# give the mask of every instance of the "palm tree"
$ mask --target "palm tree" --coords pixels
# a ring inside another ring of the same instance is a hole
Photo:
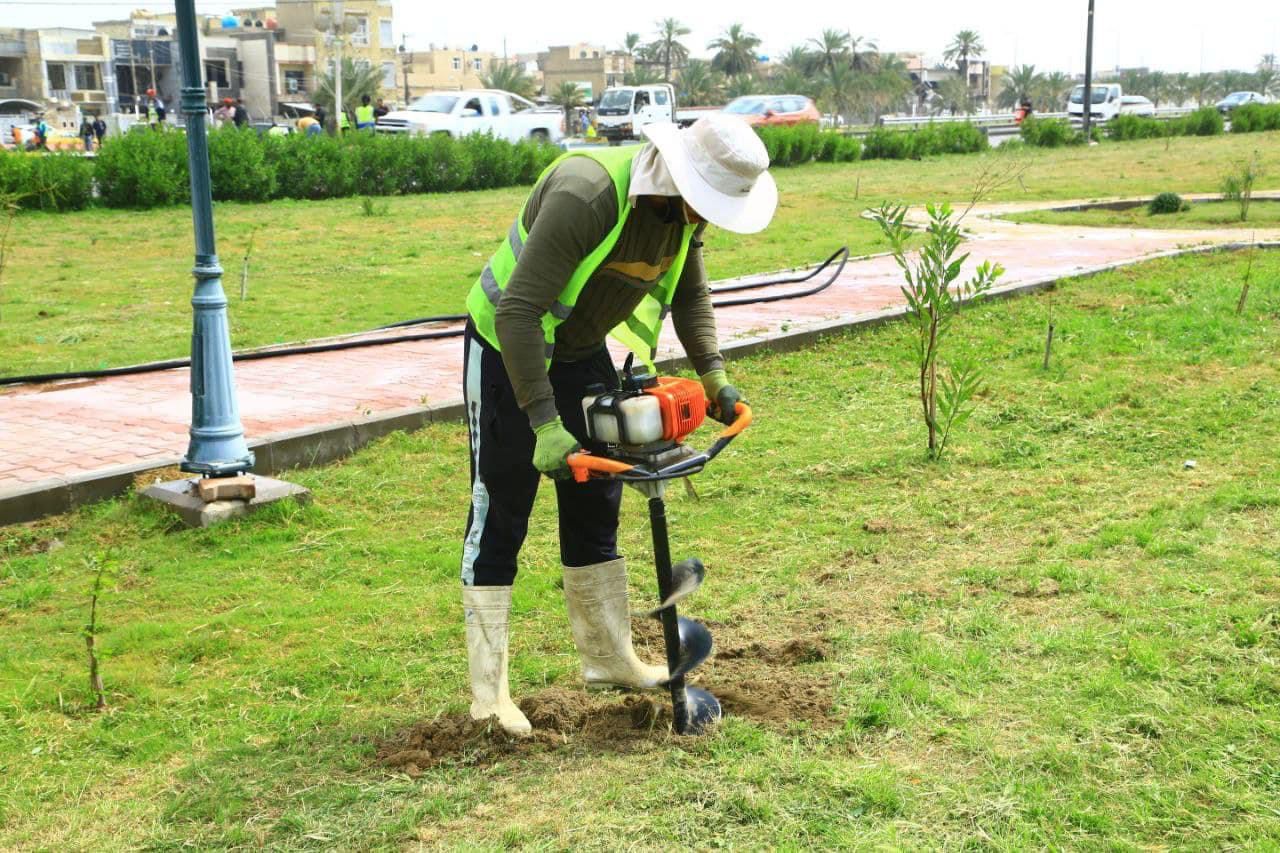
[[[645,85],[663,82],[660,72],[656,68],[645,65],[637,65],[633,71],[624,75],[624,84],[631,86]]]
[[[760,94],[763,90],[756,77],[750,74],[738,74],[730,77],[724,88],[724,94],[726,98],[731,100],[742,96]]]
[[[849,34],[832,29],[824,29],[820,37],[810,41],[815,45],[823,67],[830,73],[839,64],[843,64],[847,58],[850,38]]]
[[[904,61],[894,53],[878,54],[874,72],[868,75],[870,84],[870,98],[877,118],[883,113],[896,111],[915,90]]]
[[[1040,80],[1040,95],[1037,108],[1045,112],[1057,112],[1063,110],[1070,93],[1074,86],[1074,81],[1069,75],[1061,71],[1054,71],[1042,76]]]
[[[728,28],[723,35],[709,43],[706,47],[718,51],[712,61],[713,67],[726,74],[732,76],[754,71],[757,64],[757,50],[761,43],[760,38],[745,31],[741,24],[735,23]]]
[[[1181,107],[1185,104],[1191,92],[1191,74],[1184,72],[1172,75],[1169,79],[1168,90],[1168,99],[1173,105]]]
[[[1124,92],[1130,94],[1147,96],[1150,88],[1149,76],[1147,72],[1139,70],[1124,70],[1119,77],[1119,82]]]
[[[533,78],[526,74],[517,63],[495,62],[491,67],[490,73],[482,77],[482,85],[489,89],[495,89],[512,93],[531,100],[536,94],[536,88]]]
[[[626,52],[634,57],[641,43],[641,37],[639,33],[627,32],[624,37],[623,48]]]
[[[937,96],[934,102],[934,107],[939,111],[948,111],[952,116],[961,111],[967,115],[975,111],[969,88],[959,77],[943,80],[936,89]]]
[[[670,82],[673,67],[681,67],[688,59],[689,54],[687,47],[679,41],[680,37],[690,34],[691,30],[683,25],[674,18],[667,18],[657,22],[659,37],[649,45],[652,57],[656,64],[662,64],[664,71],[664,80]]]
[[[1041,76],[1035,70],[1035,66],[1024,64],[1013,69],[1005,76],[1002,89],[997,98],[997,105],[1004,109],[1012,109],[1025,100],[1033,100]]]
[[[375,98],[380,90],[383,76],[381,68],[373,65],[359,66],[349,57],[344,57],[342,61],[342,75],[341,79],[343,102],[343,109],[349,112],[359,105],[363,96],[367,95],[371,98]],[[316,105],[324,108],[336,123],[338,114],[334,108],[335,94],[335,81],[332,66],[323,73],[318,76],[316,84]]]
[[[714,104],[720,99],[723,85],[723,76],[706,61],[694,59],[689,61],[681,71],[678,78],[678,88],[680,95],[680,101],[690,106],[698,106]]]
[[[1235,70],[1225,70],[1218,75],[1223,93],[1252,89],[1255,81],[1251,73]]]
[[[778,94],[797,94],[812,97],[815,92],[815,86],[811,77],[791,68],[785,68],[781,74],[777,74],[770,78],[768,85],[769,91]]]
[[[842,63],[832,65],[823,76],[820,82],[820,99],[826,111],[833,112],[847,124],[856,104],[859,79],[859,75],[846,65]]]
[[[1265,70],[1280,71],[1280,63],[1277,62],[1277,55],[1274,53],[1267,53],[1262,56],[1258,66],[1258,70]]]
[[[819,66],[819,60],[813,53],[801,46],[792,46],[780,59],[781,66],[787,71],[791,71],[807,76],[812,76]]]
[[[1194,97],[1198,107],[1203,107],[1206,101],[1216,100],[1219,85],[1217,76],[1209,71],[1195,75],[1191,78],[1189,94]]]
[[[1147,89],[1146,96],[1152,101],[1154,106],[1158,108],[1162,100],[1167,100],[1168,94],[1168,76],[1164,71],[1151,71],[1147,78]]]
[[[585,94],[576,82],[563,82],[551,93],[551,101],[563,110],[565,118],[565,132],[572,134],[575,127],[574,116],[574,111],[586,104]]]
[[[963,80],[969,86],[969,79],[968,70],[970,59],[983,53],[985,49],[982,43],[980,35],[975,31],[966,29],[958,32],[951,43],[944,51],[944,59],[949,62],[955,62]]]
[[[851,66],[857,71],[871,71],[877,63],[878,53],[878,48],[875,42],[865,37],[857,37],[850,34],[848,38],[848,48]]]
[[[1254,89],[1261,94],[1266,95],[1270,95],[1274,92],[1280,89],[1280,72],[1272,68],[1263,66],[1258,69],[1254,74]]]

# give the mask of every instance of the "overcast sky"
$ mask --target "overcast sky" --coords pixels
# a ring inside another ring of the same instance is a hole
[[[407,33],[411,45],[479,46],[501,54],[504,40],[510,53],[543,49],[548,45],[585,41],[617,47],[628,30],[651,38],[657,19],[672,15],[694,31],[684,40],[696,56],[708,54],[704,45],[735,21],[763,39],[762,53],[777,54],[816,35],[825,27],[846,29],[875,41],[884,51],[920,51],[937,58],[956,31],[967,27],[979,31],[991,60],[998,64],[1030,63],[1042,70],[1083,71],[1087,0],[1003,0],[828,3],[800,0],[778,3],[745,4],[739,0],[715,0],[560,4],[543,0],[478,4],[424,0],[395,0],[396,34]],[[1100,68],[1145,65],[1169,71],[1253,69],[1263,53],[1280,53],[1280,4],[1273,0],[1096,0],[1095,64]],[[121,16],[135,7],[172,11],[172,2],[73,2],[69,0],[0,0],[0,26],[88,26],[93,20]],[[211,14],[225,11],[231,4],[198,0],[197,10]]]

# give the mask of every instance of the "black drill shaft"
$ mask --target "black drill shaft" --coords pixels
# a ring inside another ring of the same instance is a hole
[[[656,496],[649,499],[649,509],[659,592],[659,600],[664,601],[671,595],[673,586],[668,535],[664,500]],[[662,609],[660,616],[662,624],[669,672],[676,672],[680,662],[680,642],[676,607],[672,605]],[[684,734],[688,723],[684,678],[682,675],[670,680],[669,685],[672,702],[676,733]]]

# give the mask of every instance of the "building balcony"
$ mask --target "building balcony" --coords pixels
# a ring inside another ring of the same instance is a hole
[[[20,39],[0,38],[0,57],[15,58],[22,58],[26,56],[26,46],[24,41]]]

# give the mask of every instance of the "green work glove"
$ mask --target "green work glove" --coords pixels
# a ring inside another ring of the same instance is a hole
[[[554,479],[564,479],[569,477],[571,473],[566,461],[568,455],[581,449],[581,445],[573,435],[566,430],[561,419],[557,418],[542,424],[534,429],[536,440],[533,463],[538,470]]]
[[[725,369],[709,371],[700,377],[707,397],[712,403],[710,414],[716,420],[727,425],[732,424],[737,416],[735,409],[738,402],[745,402],[737,388],[729,383]]]

